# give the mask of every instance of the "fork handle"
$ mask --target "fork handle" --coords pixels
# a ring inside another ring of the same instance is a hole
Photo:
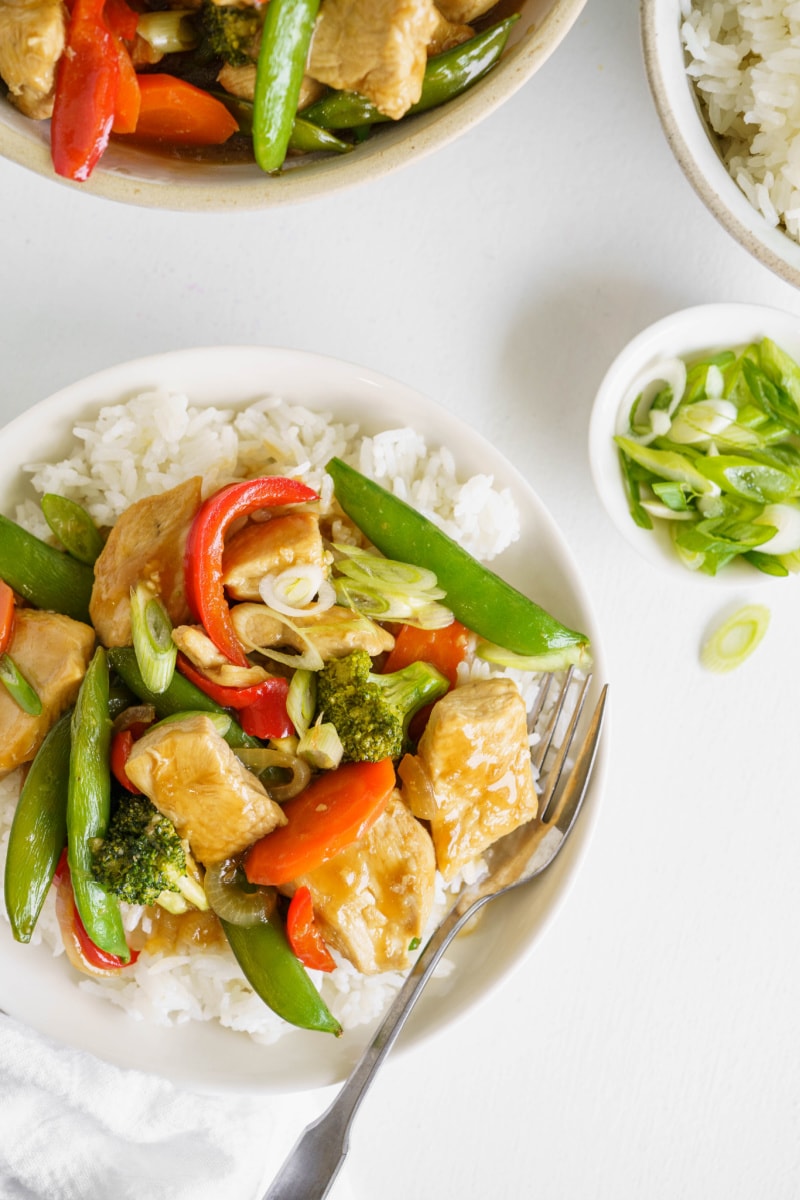
[[[481,897],[464,910],[457,904],[439,926],[418,958],[377,1031],[335,1099],[325,1112],[304,1130],[262,1200],[325,1200],[348,1152],[350,1127],[360,1104],[442,956],[454,937],[488,897]]]

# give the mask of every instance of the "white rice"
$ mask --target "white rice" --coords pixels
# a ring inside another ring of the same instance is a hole
[[[772,0],[681,0],[682,37],[688,60],[687,72],[694,84],[710,125],[716,135],[725,166],[750,202],[772,226],[782,225],[791,236],[800,240],[800,1]]]
[[[495,488],[491,477],[479,475],[460,482],[450,451],[427,447],[423,438],[410,429],[394,429],[370,438],[359,436],[357,428],[274,398],[264,399],[237,411],[192,407],[185,396],[153,391],[103,409],[95,422],[77,426],[75,451],[63,462],[28,466],[37,493],[53,492],[74,498],[86,506],[100,525],[111,525],[133,501],[167,489],[194,475],[203,474],[207,494],[225,482],[267,472],[299,475],[331,502],[332,489],[323,465],[333,455],[340,456],[409,501],[486,562],[519,536],[519,516],[509,492]],[[291,1031],[249,988],[232,954],[225,948],[169,956],[142,954],[136,963],[115,979],[82,979],[77,985],[122,1007],[131,1017],[163,1024],[212,1019],[268,1043]],[[314,977],[329,1008],[346,1029],[378,1017],[402,982],[398,972],[367,978],[337,956],[338,970]],[[9,830],[22,773],[16,772],[0,782],[0,870],[5,864]],[[51,892],[32,938],[34,944],[45,943],[55,955],[64,953]],[[469,672],[473,676],[504,674],[514,677],[531,710],[540,678],[476,662]],[[447,895],[482,872],[478,862],[447,887],[439,880],[431,928],[447,907]],[[41,536],[49,535],[38,505],[31,499],[19,508],[16,519]],[[141,917],[140,909],[125,912],[131,927]],[[448,972],[447,961],[438,970]]]

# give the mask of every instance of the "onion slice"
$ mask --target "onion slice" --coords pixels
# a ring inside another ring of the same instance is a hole
[[[709,636],[701,647],[700,656],[701,664],[708,670],[719,673],[727,672],[740,666],[757,648],[767,631],[770,619],[770,612],[766,606],[753,604],[742,607],[719,625]]]
[[[204,885],[209,906],[219,918],[233,925],[248,926],[267,922],[275,907],[277,900],[277,893],[275,888],[247,886],[247,891],[240,881],[245,878],[236,859],[227,859],[222,862],[206,866]]]
[[[322,568],[313,564],[298,564],[278,573],[272,573],[263,577],[259,584],[259,592],[265,604],[282,615],[293,617],[307,616],[326,611],[335,603],[335,594],[333,588],[324,575]]]

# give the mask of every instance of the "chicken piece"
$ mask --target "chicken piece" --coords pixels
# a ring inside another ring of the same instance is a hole
[[[457,24],[473,22],[495,5],[496,0],[437,0],[437,5],[442,15],[449,21]]]
[[[196,858],[204,864],[221,862],[236,854],[287,820],[283,811],[269,796],[258,778],[243,765],[217,731],[209,717],[203,714],[194,714],[181,719],[159,724],[135,742],[126,764],[128,777],[175,826],[180,836],[187,839]]]
[[[186,539],[191,522],[201,504],[201,477],[196,476],[166,492],[137,501],[122,514],[112,530],[94,568],[95,579],[90,604],[90,616],[101,642],[107,646],[130,645],[131,639],[130,591],[139,581],[151,582],[164,604],[174,625],[185,623],[191,618],[184,591],[183,559]]]
[[[94,649],[95,635],[91,627],[64,615],[22,608],[16,611],[13,636],[8,651],[21,672],[37,693],[42,703],[42,713],[36,717],[28,715],[16,704],[4,687],[0,686],[0,775],[4,775],[21,764],[31,762],[49,730],[59,717],[74,701]]]
[[[299,512],[275,517],[265,522],[251,522],[230,538],[225,547],[223,559],[223,582],[229,594],[237,600],[260,601],[259,584],[264,576],[274,572],[280,572],[294,565],[305,564],[323,567],[325,562],[323,544],[316,515],[308,512]]]
[[[417,760],[431,787],[436,807],[429,821],[439,870],[447,881],[459,870],[500,838],[536,816],[538,804],[531,766],[525,703],[515,683],[503,677],[476,681],[453,689],[436,703],[419,743]]]
[[[472,38],[475,32],[469,24],[455,23],[448,20],[436,7],[437,24],[427,48],[427,54],[429,58],[442,53]]]
[[[302,631],[302,637],[275,613],[262,604],[242,603],[231,608],[232,622],[236,633],[246,652],[284,648],[302,653],[306,648],[304,638],[313,645],[323,660],[342,657],[357,649],[364,649],[372,658],[393,648],[394,637],[367,617],[356,614],[350,609],[335,605],[320,613],[304,617],[292,617],[292,624]]]
[[[55,71],[55,67],[65,48],[66,22],[66,10],[63,0],[0,0],[0,75],[8,87],[10,100],[25,115],[34,119],[47,119],[52,115]]]
[[[430,835],[408,810],[396,790],[382,815],[366,835],[321,866],[292,882],[294,889],[305,884],[311,891],[315,917],[325,940],[365,974],[404,969],[409,965],[409,945],[423,934],[434,900],[435,860]]]
[[[230,662],[225,655],[221,654],[200,626],[181,625],[172,630],[172,638],[180,651],[209,679],[220,686],[238,688],[249,687],[262,682],[270,677],[269,673],[260,666],[241,667]]]
[[[399,120],[420,97],[427,56],[427,47],[437,27],[438,17],[433,0],[324,0],[318,16],[308,62],[308,73],[315,79],[336,89],[356,91],[366,97],[387,117]]]

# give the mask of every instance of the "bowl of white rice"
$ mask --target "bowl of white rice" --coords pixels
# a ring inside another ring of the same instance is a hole
[[[207,487],[265,472],[296,475],[323,489],[325,463],[333,454],[345,458],[426,513],[477,556],[567,624],[591,636],[596,696],[605,677],[594,617],[577,567],[554,522],[526,481],[483,438],[446,411],[409,388],[374,372],[321,356],[259,347],[225,347],[180,351],[123,364],[69,386],[20,416],[3,430],[4,457],[0,467],[0,510],[43,535],[37,497],[50,490],[81,500],[101,524],[110,522],[137,497],[165,490],[190,475],[203,474]],[[90,979],[75,972],[63,952],[50,900],[29,945],[15,943],[0,901],[0,1008],[61,1043],[91,1051],[103,1059],[200,1088],[285,1092],[333,1084],[347,1076],[401,982],[398,974],[363,977],[345,962],[318,982],[327,1004],[346,1030],[340,1039],[283,1024],[251,991],[228,950],[141,957],[120,979]],[[457,940],[412,1017],[402,1050],[436,1035],[486,997],[524,960],[556,913],[583,859],[596,818],[607,756],[604,744],[581,821],[553,868],[531,889],[498,902],[473,931]],[[20,780],[13,775],[0,780],[0,871]],[[537,677],[516,672],[516,680],[526,701],[538,687]],[[443,885],[436,905],[440,917],[449,901]],[[501,669],[478,663],[483,674]]]
[[[641,25],[645,64],[656,108],[673,153],[696,192],[728,232],[756,258],[789,283],[800,285],[800,5],[776,0],[641,0]]]

